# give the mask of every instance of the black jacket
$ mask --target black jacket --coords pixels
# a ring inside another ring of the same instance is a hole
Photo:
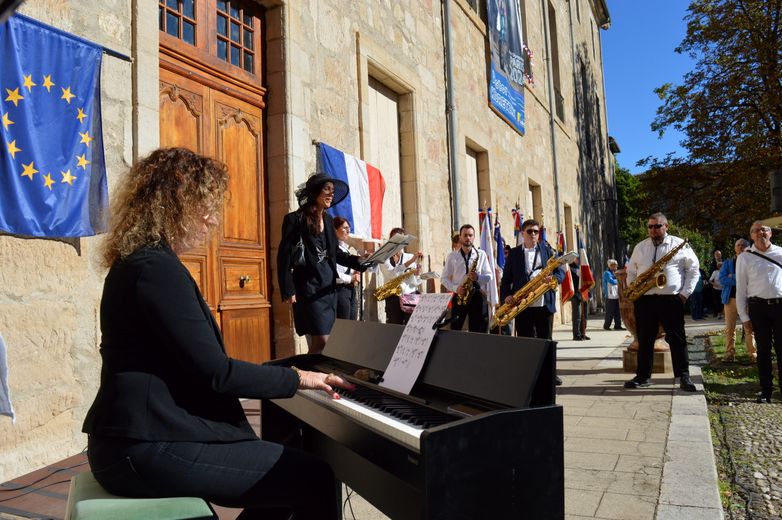
[[[500,301],[504,302],[505,298],[522,288],[530,279],[526,267],[526,257],[523,246],[518,246],[511,249],[510,254],[506,262],[503,272],[500,289]],[[555,291],[547,291],[544,296],[544,305],[548,310],[552,314],[556,312]],[[537,245],[539,251],[540,265],[545,266],[548,261],[553,255],[553,251],[547,246]],[[561,267],[557,267],[552,274],[560,284],[564,278],[564,272]],[[534,271],[533,277],[539,272]]]
[[[173,251],[166,247],[140,249],[111,268],[106,278],[101,304],[102,359],[101,382],[96,398],[85,419],[83,431],[94,435],[156,441],[231,441],[257,438],[247,421],[238,398],[277,398],[293,396],[299,380],[291,369],[244,362],[227,357],[220,332],[192,277]]]
[[[328,280],[321,280],[317,267],[317,259],[315,239],[308,229],[301,209],[287,214],[283,220],[281,238],[277,256],[278,274],[278,280],[281,291],[282,299],[287,299],[295,294],[298,301],[304,301],[321,295],[324,290],[331,291],[336,291],[337,263],[362,272],[366,269],[360,265],[359,257],[346,253],[338,248],[338,243],[332,217],[325,213],[323,220],[328,258],[333,274]],[[300,236],[302,237],[305,248],[306,266],[292,268],[291,253],[293,248]]]

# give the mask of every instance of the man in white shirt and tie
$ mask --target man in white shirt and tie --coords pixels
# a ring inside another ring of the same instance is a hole
[[[782,248],[771,243],[772,232],[770,227],[756,220],[751,226],[750,234],[754,244],[736,259],[736,302],[737,310],[746,330],[754,331],[759,379],[761,390],[757,397],[757,403],[770,403],[773,391],[773,380],[771,354],[772,346],[776,354],[780,383],[782,387]]]
[[[692,392],[697,390],[689,375],[687,345],[684,321],[684,304],[694,289],[699,277],[699,261],[690,247],[684,246],[662,269],[666,278],[665,284],[662,288],[654,287],[647,291],[634,302],[637,335],[639,343],[636,376],[624,384],[625,388],[631,389],[649,387],[653,361],[653,348],[660,325],[664,328],[666,341],[670,345],[674,376],[679,378],[681,390]],[[654,213],[649,217],[647,226],[649,237],[635,246],[630,261],[627,265],[627,283],[630,284],[640,275],[651,269],[652,265],[674,248],[682,244],[683,239],[668,234],[668,219],[661,213]]]
[[[447,256],[441,281],[446,289],[455,293],[452,303],[452,318],[451,326],[452,330],[461,330],[465,320],[469,315],[469,332],[488,332],[488,306],[487,297],[489,284],[494,283],[494,275],[485,252],[473,246],[475,234],[473,226],[465,223],[459,230],[460,246]],[[465,305],[458,305],[458,298],[464,296],[467,291],[472,291],[472,295]]]

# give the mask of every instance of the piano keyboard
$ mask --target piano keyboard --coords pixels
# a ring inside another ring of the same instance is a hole
[[[423,431],[428,428],[456,420],[458,418],[441,412],[395,398],[365,387],[357,386],[354,391],[338,388],[334,389],[340,394],[340,400],[331,399],[325,392],[313,390],[299,390],[297,394],[353,419],[366,427],[420,453],[420,438]]]

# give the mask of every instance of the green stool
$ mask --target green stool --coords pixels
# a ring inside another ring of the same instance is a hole
[[[70,486],[65,520],[190,520],[217,520],[217,516],[207,502],[200,498],[192,497],[181,497],[150,499],[129,498],[112,495],[100,486],[91,472],[85,472],[72,477]]]

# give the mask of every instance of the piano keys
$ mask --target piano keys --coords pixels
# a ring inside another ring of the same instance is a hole
[[[262,402],[262,438],[295,445],[327,459],[340,479],[389,517],[401,519],[503,519],[507,518],[564,519],[563,419],[561,407],[554,403],[554,341],[449,331],[439,331],[423,371],[410,395],[400,394],[371,381],[363,381],[352,375],[369,372],[381,376],[404,327],[396,325],[338,320],[323,355],[296,356],[275,362],[304,369],[339,373],[358,386],[355,391],[341,391],[341,400],[331,400],[324,392],[300,391],[292,398]]]

